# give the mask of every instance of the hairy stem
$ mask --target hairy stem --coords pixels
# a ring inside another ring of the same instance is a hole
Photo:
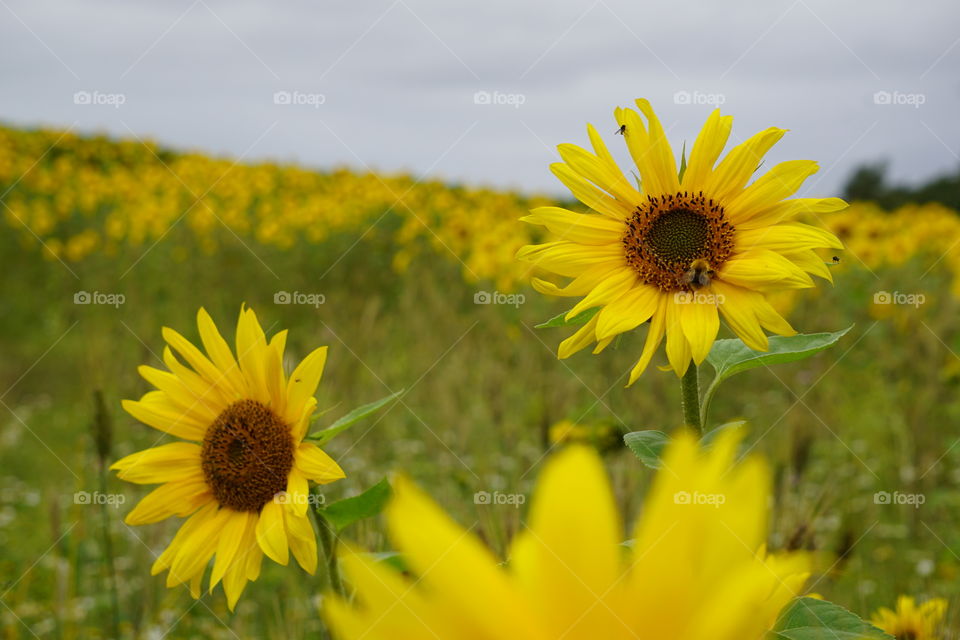
[[[703,431],[700,412],[700,406],[699,373],[697,365],[691,361],[686,372],[681,379],[682,406],[685,426],[695,430],[700,435]]]

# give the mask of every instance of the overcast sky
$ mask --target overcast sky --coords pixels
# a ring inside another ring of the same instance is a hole
[[[166,145],[258,160],[270,158],[324,168],[342,164],[534,191],[562,192],[547,169],[559,142],[585,143],[584,123],[591,122],[618,148],[612,110],[642,96],[651,99],[676,146],[691,140],[714,103],[735,117],[735,141],[771,124],[792,130],[772,153],[771,162],[797,158],[819,159],[822,172],[810,180],[804,193],[832,195],[857,164],[887,158],[893,179],[912,182],[960,166],[960,4],[953,0],[847,2],[812,0],[753,0],[737,2],[648,2],[636,0],[486,1],[416,0],[323,1],[175,0],[136,2],[128,0],[0,0],[0,121],[152,138]]]

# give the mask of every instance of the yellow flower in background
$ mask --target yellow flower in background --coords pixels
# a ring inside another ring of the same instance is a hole
[[[517,257],[544,270],[573,280],[563,287],[535,277],[533,287],[544,294],[582,298],[566,317],[570,318],[591,308],[601,308],[583,327],[560,345],[558,357],[565,358],[596,342],[595,354],[605,348],[616,336],[650,320],[645,346],[629,380],[632,384],[644,370],[665,336],[669,365],[681,376],[692,360],[699,365],[706,357],[719,330],[719,314],[750,348],[767,350],[766,330],[784,336],[796,332],[765,298],[768,293],[814,286],[811,274],[831,281],[831,274],[815,249],[843,247],[831,232],[793,220],[799,215],[835,212],[848,206],[840,198],[789,198],[818,167],[814,161],[800,160],[780,163],[747,186],[766,153],[787,131],[770,127],[736,146],[717,164],[730,134],[733,119],[714,110],[695,141],[682,179],[664,131],[647,99],[636,101],[647,123],[633,110],[616,108],[615,117],[639,172],[640,189],[623,174],[593,126],[587,125],[593,153],[572,144],[558,145],[562,162],[551,165],[552,172],[594,213],[581,214],[557,207],[536,208],[522,220],[549,228],[560,240],[522,248]]]
[[[929,600],[918,606],[912,597],[899,596],[895,611],[885,607],[878,610],[872,617],[873,624],[899,640],[937,640],[941,637],[939,632],[947,607],[947,600],[940,598],[936,598]]]
[[[677,640],[759,640],[772,626],[781,608],[800,591],[807,577],[809,559],[803,554],[767,555],[764,550],[770,481],[765,465],[755,458],[734,466],[737,438],[733,433],[721,436],[712,450],[701,451],[692,435],[680,435],[667,451],[628,548],[622,544],[623,531],[609,482],[599,457],[587,447],[571,446],[549,460],[537,484],[528,519],[529,527],[514,540],[506,566],[411,483],[401,477],[386,515],[390,537],[414,576],[410,579],[366,555],[349,549],[342,556],[343,567],[357,594],[352,602],[330,595],[324,613],[336,637],[342,640],[416,638],[471,638],[477,640],[633,639],[638,637]]]
[[[314,394],[322,374],[328,348],[322,346],[308,355],[287,379],[282,366],[287,331],[279,332],[268,342],[253,310],[241,308],[236,334],[236,358],[205,309],[198,311],[198,328],[206,355],[172,328],[162,329],[166,343],[163,358],[169,372],[143,365],[138,372],[156,388],[138,401],[124,400],[123,408],[142,423],[186,441],[161,445],[124,457],[112,466],[123,480],[143,484],[163,484],[143,498],[124,520],[132,526],[153,523],[172,516],[189,517],[151,569],[154,575],[168,569],[167,587],[189,582],[192,595],[199,598],[201,582],[211,558],[215,556],[209,583],[210,591],[222,580],[231,610],[248,582],[258,577],[263,554],[285,566],[291,552],[303,569],[313,574],[317,564],[316,538],[308,513],[308,480],[327,484],[345,476],[338,464],[314,444],[302,442],[317,404]]]

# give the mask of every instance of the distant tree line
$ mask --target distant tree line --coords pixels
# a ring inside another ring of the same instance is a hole
[[[860,166],[854,171],[844,187],[844,198],[848,201],[874,201],[884,209],[892,210],[909,203],[941,203],[960,212],[960,167],[954,172],[939,176],[917,186],[894,185],[887,179],[887,165],[883,162]]]

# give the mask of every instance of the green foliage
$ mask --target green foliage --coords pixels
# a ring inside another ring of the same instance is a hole
[[[567,320],[566,316],[570,311],[564,312],[542,323],[535,325],[535,328],[539,329],[581,325],[587,322],[601,310],[601,307],[596,307],[586,310]]]
[[[379,482],[358,495],[340,500],[317,510],[334,528],[338,532],[342,531],[355,522],[378,515],[389,501],[393,491],[385,477]]]
[[[836,604],[814,598],[804,597],[795,600],[782,612],[773,630],[768,636],[769,640],[893,640],[893,637],[865,622],[859,617]]]
[[[654,469],[660,468],[662,451],[669,441],[669,436],[661,431],[651,430],[645,430],[628,433],[624,435],[624,444],[648,467]]]
[[[318,446],[322,445],[363,419],[371,415],[401,395],[404,391],[403,389],[381,399],[361,406],[354,409],[342,417],[325,429],[310,434],[305,438],[311,441]]]
[[[811,334],[799,334],[792,336],[776,336],[769,338],[769,349],[765,352],[754,351],[738,338],[717,340],[713,345],[707,359],[717,373],[704,394],[701,409],[701,422],[706,429],[706,420],[711,402],[720,384],[736,374],[759,367],[797,361],[807,358],[836,344],[854,325],[840,331]]]
[[[850,202],[857,201],[871,201],[888,210],[894,210],[906,204],[940,203],[955,210],[960,210],[960,170],[939,176],[917,186],[911,186],[891,184],[886,177],[887,169],[886,163],[876,163],[861,166],[852,173],[844,188],[844,199]]]

